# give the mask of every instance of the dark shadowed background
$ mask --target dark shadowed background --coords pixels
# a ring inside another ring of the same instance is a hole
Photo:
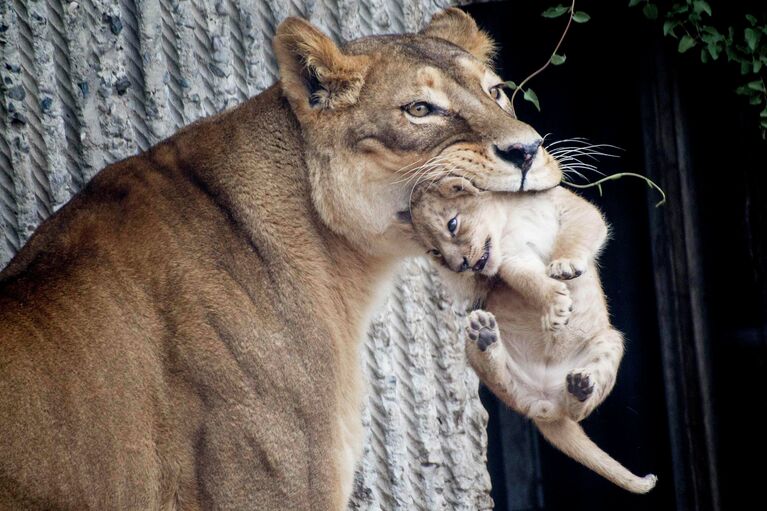
[[[739,83],[738,69],[721,62],[701,64],[696,50],[679,56],[675,41],[661,36],[661,22],[645,20],[639,9],[628,9],[628,0],[612,2],[579,1],[577,6],[592,15],[589,23],[572,27],[562,51],[567,57],[566,64],[550,68],[529,83],[541,100],[542,112],[518,98],[517,114],[551,140],[576,137],[621,147],[620,159],[603,159],[599,167],[605,173],[627,171],[650,175],[668,193],[667,205],[654,209],[658,196],[641,181],[629,178],[605,184],[602,198],[595,191],[584,194],[604,211],[614,233],[601,259],[603,279],[615,326],[625,333],[628,348],[612,395],[582,424],[594,441],[640,476],[652,471],[659,476],[658,487],[645,497],[621,491],[549,446],[530,426],[485,391],[483,399],[490,413],[488,460],[497,510],[556,509],[687,510],[750,509],[763,498],[764,461],[767,457],[765,380],[767,364],[767,294],[765,290],[765,239],[767,220],[765,201],[765,144],[758,131],[757,111],[732,91]],[[498,67],[502,76],[517,83],[547,60],[567,19],[544,19],[539,13],[556,2],[514,1],[471,6],[466,8],[499,44]],[[715,23],[744,25],[743,13],[765,14],[765,2],[712,2]]]

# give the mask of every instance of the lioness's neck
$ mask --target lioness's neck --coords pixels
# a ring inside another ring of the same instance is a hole
[[[332,291],[338,303],[351,315],[349,328],[360,329],[382,282],[389,274],[397,256],[372,254],[354,240],[329,227],[316,210],[304,156],[304,143],[300,126],[276,85],[238,107],[204,122],[219,124],[223,135],[216,141],[205,138],[211,131],[189,129],[179,134],[176,144],[188,147],[190,156],[186,166],[195,177],[205,183],[213,200],[226,210],[231,219],[269,266],[285,278],[310,284],[301,287],[309,292]]]

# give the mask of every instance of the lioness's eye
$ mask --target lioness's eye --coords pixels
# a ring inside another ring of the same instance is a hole
[[[456,216],[449,220],[447,224],[448,231],[451,233],[455,233],[456,230],[458,225],[457,214]]]
[[[502,94],[500,85],[492,87],[489,91],[489,92],[491,96],[495,101],[499,101],[501,97]]]
[[[424,117],[428,115],[433,112],[433,107],[429,104],[425,102],[416,102],[405,106],[404,109],[408,114],[414,117]]]

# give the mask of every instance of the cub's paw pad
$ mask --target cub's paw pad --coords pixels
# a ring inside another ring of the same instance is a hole
[[[588,373],[584,371],[576,370],[572,370],[566,377],[567,388],[568,392],[574,396],[578,401],[583,402],[587,400],[592,394],[594,389],[594,385]]]
[[[581,276],[587,269],[587,265],[586,260],[579,258],[562,258],[554,260],[550,263],[547,269],[547,273],[549,277],[559,280],[570,280]]]
[[[475,310],[469,316],[468,325],[466,329],[469,339],[475,343],[480,351],[485,351],[494,343],[499,339],[498,330],[496,321],[492,313],[481,310]]]
[[[552,286],[552,291],[549,293],[548,304],[544,311],[542,319],[542,323],[544,330],[555,332],[564,328],[568,323],[573,310],[573,303],[568,288],[564,283],[556,282],[556,285]]]

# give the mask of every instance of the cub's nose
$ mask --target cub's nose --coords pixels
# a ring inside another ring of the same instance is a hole
[[[465,257],[459,256],[451,258],[445,258],[443,261],[445,267],[454,272],[460,273],[468,270],[470,266],[468,259]]]
[[[520,168],[523,174],[527,172],[532,164],[535,156],[544,139],[539,139],[531,143],[527,144],[516,143],[503,147],[494,144],[494,149],[497,156],[502,159],[511,163]]]

